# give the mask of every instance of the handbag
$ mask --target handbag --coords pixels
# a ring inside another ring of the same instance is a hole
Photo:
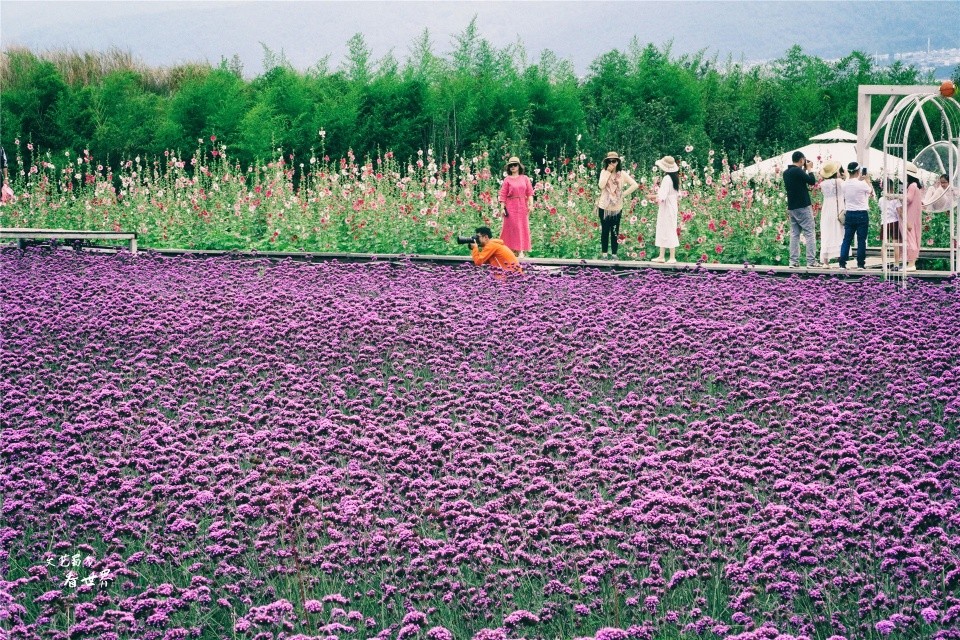
[[[835,194],[836,205],[838,213],[837,214],[837,220],[841,225],[845,225],[845,216],[846,212],[845,209],[841,209],[839,206],[839,185],[836,185]],[[837,182],[836,178],[834,182]]]

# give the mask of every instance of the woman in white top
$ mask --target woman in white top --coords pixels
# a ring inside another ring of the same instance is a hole
[[[676,264],[675,252],[680,243],[677,232],[678,222],[679,177],[679,168],[673,156],[664,156],[654,164],[664,172],[657,194],[657,199],[659,206],[657,218],[655,243],[659,250],[659,256],[652,262]],[[665,249],[671,250],[669,260],[665,260]]]
[[[823,198],[820,221],[820,262],[829,267],[830,259],[836,259],[840,257],[840,251],[844,233],[844,226],[839,219],[839,213],[845,210],[845,203],[842,188],[844,182],[842,178],[843,170],[839,162],[829,161],[824,164],[821,173],[822,181],[820,186]]]

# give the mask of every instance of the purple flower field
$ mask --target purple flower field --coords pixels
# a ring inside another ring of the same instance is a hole
[[[957,284],[912,284],[906,294],[876,280],[778,279],[759,274],[573,273],[495,278],[482,269],[388,264],[274,263],[263,260],[106,256],[31,251],[0,253],[2,340],[0,359],[0,635],[27,638],[479,638],[812,638],[960,638],[960,296]]]

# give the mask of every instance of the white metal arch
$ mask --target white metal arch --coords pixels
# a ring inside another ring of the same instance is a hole
[[[859,163],[863,163],[867,150],[880,131],[884,130],[883,149],[885,154],[881,182],[884,189],[889,178],[896,179],[899,185],[906,186],[909,155],[910,132],[915,121],[919,118],[929,145],[942,142],[953,146],[955,152],[947,154],[949,166],[943,168],[951,178],[951,187],[957,190],[957,168],[954,163],[960,150],[960,106],[955,99],[941,96],[937,86],[907,86],[863,85],[859,87],[857,153]],[[949,211],[949,271],[955,274],[960,272],[960,250],[958,208],[960,204],[955,199]],[[895,277],[904,288],[907,282],[906,235],[905,228],[901,234],[901,263],[898,271],[888,269],[887,246],[881,248],[882,264],[885,277]],[[871,109],[873,96],[888,96],[888,100],[875,122],[871,122]],[[924,105],[935,105],[940,133],[935,133],[924,111]],[[906,188],[900,188],[898,196],[906,214]],[[891,156],[900,159],[895,168],[886,166]]]

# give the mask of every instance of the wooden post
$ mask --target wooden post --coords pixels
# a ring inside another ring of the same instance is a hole
[[[870,86],[862,85],[858,87],[857,137],[856,148],[856,156],[858,164],[863,165],[866,160],[866,151],[869,147],[872,140],[870,135],[871,125],[871,117],[872,95],[868,90]]]

